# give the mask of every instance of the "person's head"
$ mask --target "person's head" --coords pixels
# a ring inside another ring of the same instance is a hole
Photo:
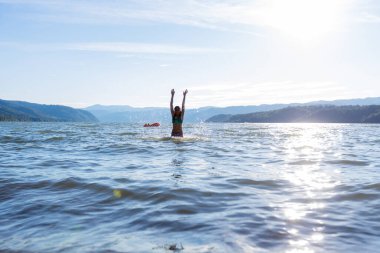
[[[181,110],[179,106],[175,106],[174,111],[174,115],[179,116],[181,115]]]

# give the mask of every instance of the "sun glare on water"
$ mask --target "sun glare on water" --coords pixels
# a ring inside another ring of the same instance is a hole
[[[271,0],[267,1],[264,1],[263,10],[261,19],[264,24],[278,30],[284,34],[300,41],[313,41],[321,39],[331,32],[337,30],[342,23],[343,18],[347,5],[350,0]]]

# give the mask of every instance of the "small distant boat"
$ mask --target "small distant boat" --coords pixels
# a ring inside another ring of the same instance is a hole
[[[159,127],[160,125],[161,124],[157,122],[155,123],[150,124],[148,123],[144,124],[144,127]]]

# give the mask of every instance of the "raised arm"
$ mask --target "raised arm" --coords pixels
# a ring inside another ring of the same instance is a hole
[[[173,116],[174,115],[173,100],[175,92],[175,91],[173,88],[171,91],[171,96],[170,107],[171,115]]]
[[[182,115],[181,113],[182,117],[182,121],[184,116],[185,110],[185,102],[186,96],[188,92],[187,88],[183,93],[182,109]]]

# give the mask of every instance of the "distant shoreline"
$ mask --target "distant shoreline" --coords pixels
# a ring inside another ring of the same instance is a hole
[[[1,100],[0,98],[0,121],[3,122],[98,122],[98,119],[91,113],[87,111],[79,109],[75,109],[67,106],[55,105],[48,105],[32,103],[21,101],[15,101]]]
[[[345,106],[323,105],[316,106],[292,106],[277,110],[244,114],[234,114],[236,115],[220,114],[210,118],[205,122],[216,123],[343,123],[355,123],[376,124],[380,124],[380,105],[358,106]]]
[[[380,106],[380,97],[373,97],[371,98],[342,100],[326,101],[316,101],[303,104],[266,104],[255,106],[206,107],[202,107],[197,109],[187,109],[184,123],[219,122],[248,123],[380,123],[378,106]],[[101,122],[128,123],[171,122],[170,113],[168,108],[155,107],[137,108],[125,105],[113,106],[94,105],[83,109],[77,109],[66,106],[38,104],[21,101],[0,100],[0,122]]]

